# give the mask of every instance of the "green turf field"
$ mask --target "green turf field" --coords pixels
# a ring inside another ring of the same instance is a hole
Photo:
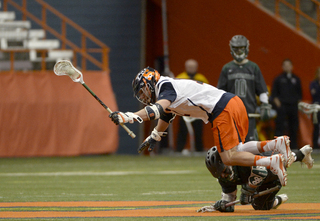
[[[215,201],[220,199],[221,190],[218,183],[207,170],[204,161],[204,157],[176,157],[156,156],[152,157],[140,156],[125,156],[112,155],[106,156],[59,157],[45,158],[0,158],[0,202],[24,202],[47,201]],[[301,168],[300,163],[293,164],[288,171],[288,185],[282,189],[280,193],[287,193],[289,197],[289,202],[307,202],[312,203],[320,201],[320,154],[313,154],[315,161],[314,169],[309,170],[305,167]],[[111,220],[199,220],[199,218],[181,218],[114,218]],[[1,211],[16,211],[21,208],[0,208]],[[65,208],[53,207],[49,210],[64,210]],[[107,209],[105,208],[87,208],[92,210]],[[230,217],[222,220],[238,220]],[[24,210],[36,210],[33,208],[24,208]],[[80,220],[82,219],[58,219],[62,220]],[[80,208],[69,208],[74,211]],[[35,208],[40,211],[43,208]],[[91,218],[83,220],[95,220]]]

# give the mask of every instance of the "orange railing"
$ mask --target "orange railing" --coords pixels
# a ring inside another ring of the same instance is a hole
[[[300,1],[302,0],[295,0],[295,5],[293,5],[287,1],[285,0],[275,0],[275,16],[277,17],[281,17],[279,7],[280,9],[280,3],[284,4],[286,6],[295,12],[295,27],[297,31],[301,31],[300,22],[300,18],[301,16],[308,20],[312,23],[316,25],[317,29],[317,39],[316,37],[317,44],[320,44],[320,2],[319,2],[316,0],[309,0],[309,1],[314,3],[317,7],[316,8],[316,15],[317,13],[316,19],[315,19],[311,17],[307,14],[300,10]],[[257,4],[261,4],[259,0],[255,0],[256,5]]]
[[[1,51],[9,54],[10,62],[10,71],[13,71],[14,69],[15,54],[18,53],[30,52],[30,50],[28,49],[2,49]],[[38,53],[40,53],[41,57],[41,70],[46,70],[46,53],[49,51],[45,49],[36,49],[38,50],[34,50]]]
[[[109,50],[108,46],[103,43],[81,27],[58,11],[54,8],[42,0],[34,0],[42,6],[41,15],[41,19],[37,17],[31,13],[27,10],[27,0],[22,0],[22,5],[18,4],[12,0],[3,0],[3,10],[7,12],[8,4],[12,5],[13,7],[22,12],[22,17],[25,21],[28,17],[39,25],[46,31],[52,34],[62,42],[62,49],[66,49],[67,46],[71,48],[75,53],[73,59],[73,63],[78,66],[77,61],[77,55],[79,54],[81,58],[81,65],[82,70],[86,70],[87,61],[89,61],[100,69],[105,71],[109,71],[108,54]],[[61,20],[61,34],[47,24],[47,11],[49,11]],[[81,46],[79,46],[67,39],[67,25],[69,25],[79,32],[81,37]],[[89,40],[95,44],[99,48],[87,48],[87,40]],[[101,53],[101,60],[98,60],[89,53]]]

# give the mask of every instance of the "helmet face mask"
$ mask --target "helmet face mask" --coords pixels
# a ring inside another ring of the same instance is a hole
[[[230,44],[229,44],[231,52],[230,52],[232,56],[237,62],[241,62],[248,56],[249,48],[249,42],[245,36],[239,35],[234,35],[230,41]]]
[[[156,102],[155,87],[156,84],[160,77],[160,74],[155,69],[148,67],[140,71],[135,78],[132,83],[133,90],[134,94],[134,97],[136,97],[138,101],[146,105],[150,105]]]
[[[152,103],[152,99],[151,98],[152,94],[150,90],[149,91],[149,87],[145,86],[141,88],[138,92],[136,96],[135,96],[138,101],[146,105],[150,105]]]
[[[220,175],[221,180],[232,181],[234,177],[234,172],[232,168],[232,166],[225,166],[225,168]]]

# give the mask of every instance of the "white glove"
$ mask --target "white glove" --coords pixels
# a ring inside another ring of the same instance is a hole
[[[114,112],[109,115],[109,116],[111,119],[116,125],[124,123],[134,123],[134,120],[138,121],[140,123],[144,122],[143,121],[141,117],[131,112],[127,112],[125,113],[117,111]]]
[[[166,132],[158,132],[154,127],[154,129],[151,134],[151,135],[146,138],[144,142],[140,145],[138,149],[138,153],[140,153],[146,149],[147,147],[150,153],[154,148],[156,144],[157,141],[161,141],[161,137],[166,135],[168,133]]]

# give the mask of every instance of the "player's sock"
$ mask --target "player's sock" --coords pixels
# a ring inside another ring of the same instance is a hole
[[[295,154],[292,150],[293,159],[294,157],[294,162],[298,160],[297,159],[296,152]]]
[[[295,159],[294,161],[300,161],[301,162],[305,156],[300,150],[292,150],[292,154],[294,155]]]
[[[262,141],[260,142],[261,148],[262,151],[265,152],[269,151],[273,151],[275,148],[276,143],[275,142],[277,141],[273,140],[269,140],[267,141]]]
[[[276,196],[273,204],[273,207],[276,207],[278,204],[279,200]],[[281,198],[280,199],[281,201]]]
[[[271,162],[270,157],[258,156],[257,154],[254,159],[254,166],[263,166],[268,168],[269,170]]]
[[[249,152],[253,154],[258,154],[260,153],[258,147],[257,148],[258,141],[250,141],[243,144],[239,144],[238,146],[238,150],[237,148],[238,151]]]

